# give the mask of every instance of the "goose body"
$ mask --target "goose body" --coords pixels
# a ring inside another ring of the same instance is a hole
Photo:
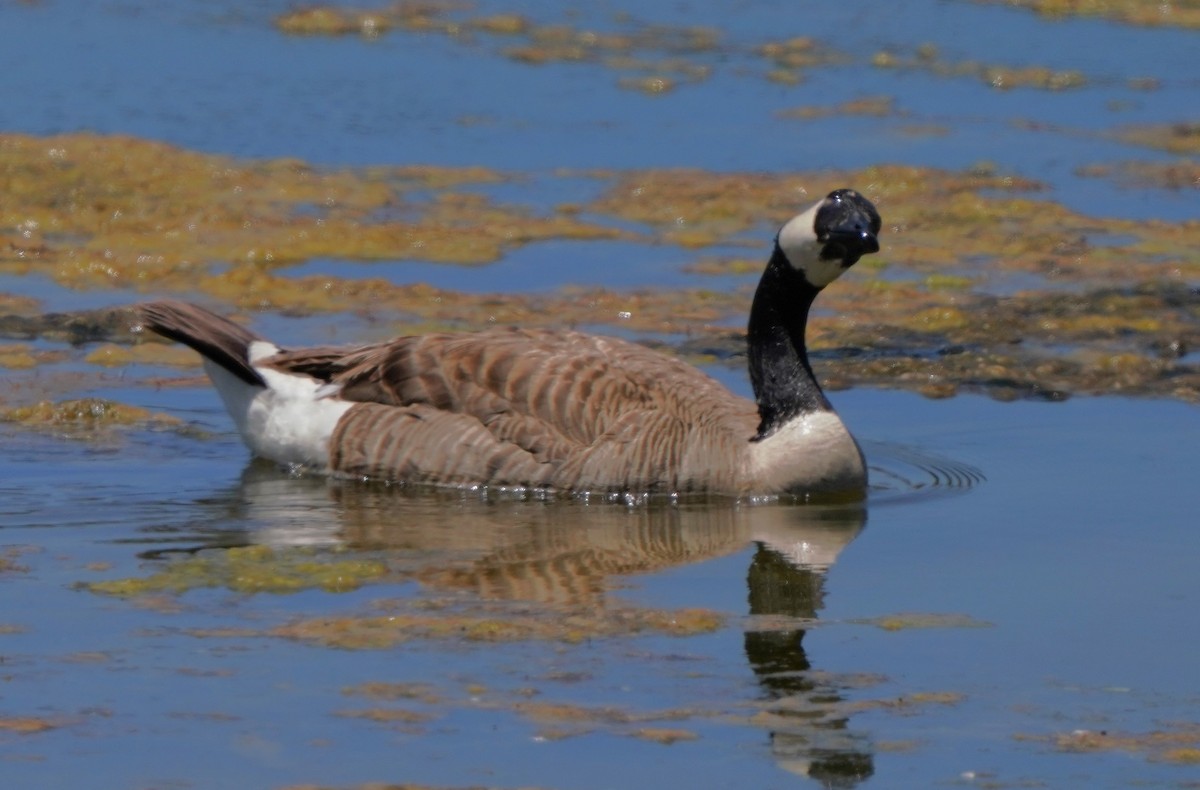
[[[300,465],[337,475],[452,486],[489,485],[581,492],[769,494],[861,494],[867,481],[861,450],[822,394],[808,363],[803,334],[810,305],[818,292],[864,254],[876,251],[880,220],[872,204],[853,190],[838,190],[786,224],[780,231],[753,303],[748,337],[750,372],[756,401],[740,397],[694,367],[635,343],[571,331],[496,329],[476,333],[411,335],[363,347],[285,350],[237,324],[200,307],[176,301],[150,302],[136,308],[142,327],[197,349],[241,436],[254,454],[283,464]]]

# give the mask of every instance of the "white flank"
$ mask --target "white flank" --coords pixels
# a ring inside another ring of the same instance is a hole
[[[268,368],[259,368],[253,363],[280,352],[272,343],[259,341],[251,344],[248,355],[252,366],[268,384],[264,387],[248,384],[216,364],[205,359],[204,366],[245,442],[255,455],[283,464],[326,467],[329,460],[329,441],[336,425],[352,403],[321,395],[322,383],[307,376],[290,374]]]
[[[756,490],[771,493],[805,490],[830,490],[860,487],[865,483],[866,474],[861,453],[853,438],[837,415],[831,411],[818,411],[794,418],[779,428],[775,433],[760,441],[751,443],[749,450],[749,478],[756,482]]]
[[[778,234],[777,242],[792,267],[802,272],[810,284],[818,288],[823,288],[836,279],[844,272],[841,259],[823,260],[819,256],[824,245],[818,241],[814,227],[817,213],[825,201],[824,199],[804,212],[796,216],[783,225]]]

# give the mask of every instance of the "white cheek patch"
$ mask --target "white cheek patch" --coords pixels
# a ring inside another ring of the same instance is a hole
[[[778,235],[778,245],[794,269],[803,273],[810,284],[821,289],[836,279],[844,272],[841,259],[821,260],[820,254],[824,245],[818,241],[814,231],[814,225],[818,211],[824,203],[822,200],[806,211],[789,220],[781,229]]]

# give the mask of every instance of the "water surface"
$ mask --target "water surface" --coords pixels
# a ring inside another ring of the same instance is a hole
[[[1195,577],[1195,405],[1109,395],[1047,403],[859,389],[830,393],[870,459],[874,489],[861,508],[687,501],[641,504],[420,492],[303,477],[249,460],[213,393],[191,372],[141,364],[98,372],[68,343],[41,338],[31,348],[64,356],[30,371],[5,370],[0,401],[97,396],[179,417],[186,427],[71,433],[0,422],[0,660],[0,771],[12,787],[104,786],[126,788],[358,787],[370,782],[499,787],[1188,787],[1200,779],[1200,698],[1195,669],[1200,602]],[[43,2],[0,6],[0,131],[47,135],[78,131],[129,135],[241,158],[293,157],[318,165],[480,165],[523,175],[491,189],[542,210],[590,198],[599,186],[575,171],[670,167],[775,172],[897,163],[955,169],[984,164],[1045,183],[1050,198],[1091,216],[1181,223],[1196,216],[1193,192],[1086,177],[1080,169],[1100,162],[1183,160],[1117,138],[1122,125],[1188,122],[1200,81],[1195,32],[1084,20],[1048,21],[1016,8],[961,2],[801,4],[650,3],[627,7],[479,3],[478,14],[517,11],[539,21],[605,30],[702,24],[720,30],[722,46],[693,56],[710,74],[659,96],[620,87],[621,72],[595,63],[522,64],[504,56],[502,39],[393,32],[376,39],[283,36],[271,23],[290,3]],[[691,274],[695,249],[629,240],[583,245],[554,241],[513,250],[489,267],[309,259],[285,274],[430,283],[460,292],[523,295],[577,286],[750,289],[755,276]],[[908,56],[930,43],[942,59],[1080,71],[1088,82],[1077,90],[996,89],[975,78],[871,66],[878,51]],[[32,298],[44,312],[121,304],[153,293],[66,287],[47,273],[4,272],[0,292]],[[294,342],[364,341],[391,330],[365,317],[260,314],[255,327]],[[759,45],[806,34],[845,55],[790,85],[768,79]],[[894,98],[895,113],[796,120],[779,112],[881,95]],[[163,581],[127,598],[93,584]],[[745,395],[744,373],[721,366],[711,372]],[[996,290],[1002,297],[1046,285],[1032,276]],[[348,563],[344,584],[320,575],[333,563]],[[387,569],[355,582],[352,570]]]

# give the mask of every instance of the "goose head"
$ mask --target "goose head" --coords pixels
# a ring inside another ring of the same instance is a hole
[[[818,290],[825,287],[866,254],[878,252],[879,248],[877,237],[881,228],[880,216],[872,203],[855,190],[843,188],[834,191],[805,211],[784,224],[776,239],[776,245],[790,266],[803,275],[806,281]]]

